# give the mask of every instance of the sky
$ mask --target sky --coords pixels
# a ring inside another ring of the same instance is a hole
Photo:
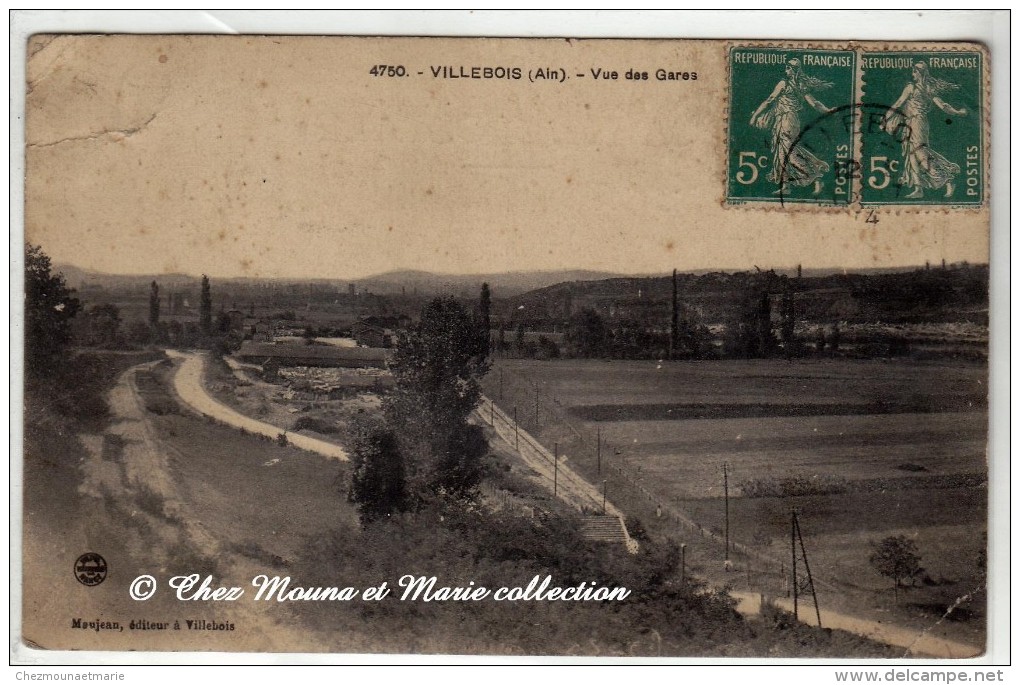
[[[111,273],[353,279],[402,268],[452,273],[588,269],[637,274],[708,268],[827,267],[866,268],[960,261],[988,262],[988,211],[882,211],[879,224],[865,223],[866,215],[840,210],[727,207],[722,201],[725,180],[727,96],[725,46],[720,42],[189,36],[79,36],[35,37],[28,47],[25,239],[41,245],[54,262]],[[431,69],[441,67],[522,67],[521,80],[434,78]],[[660,68],[698,72],[697,81],[634,83],[623,78],[628,68]],[[526,72],[536,67],[561,67],[589,78],[531,83]],[[406,66],[407,77],[372,76],[375,63]],[[617,81],[592,80],[590,69],[617,70]]]

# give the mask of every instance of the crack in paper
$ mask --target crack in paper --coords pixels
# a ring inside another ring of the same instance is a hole
[[[107,129],[81,136],[73,136],[46,143],[29,143],[26,147],[33,148],[45,148],[67,143],[98,140],[106,136],[114,137],[115,141],[123,140],[132,136],[144,130],[156,117],[158,113],[154,113],[146,120],[137,126],[128,128],[118,129]]]

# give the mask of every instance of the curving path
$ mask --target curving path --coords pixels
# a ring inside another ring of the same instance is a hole
[[[322,440],[295,433],[289,433],[283,428],[245,416],[210,396],[203,385],[204,369],[207,357],[201,353],[167,350],[167,356],[183,360],[174,378],[174,388],[184,402],[200,413],[238,428],[251,432],[274,438],[281,434],[285,434],[289,443],[301,449],[339,460],[348,461],[350,456],[342,447]]]
[[[921,631],[853,616],[820,608],[822,624],[825,628],[845,630],[889,645],[905,648],[905,656],[929,656],[941,658],[972,658],[980,655],[983,651],[980,647],[951,640]],[[738,601],[737,611],[745,615],[756,615],[760,612],[761,595],[757,593],[729,591],[730,595]],[[798,611],[801,622],[816,626],[816,617],[813,604],[803,601]],[[786,598],[770,598],[771,602],[782,610],[793,613],[793,601]]]

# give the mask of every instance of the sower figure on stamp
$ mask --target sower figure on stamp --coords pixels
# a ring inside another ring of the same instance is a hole
[[[829,169],[829,165],[801,144],[794,144],[801,132],[801,113],[805,103],[824,115],[832,111],[813,96],[811,92],[831,87],[831,83],[803,74],[799,59],[790,59],[785,67],[785,79],[780,80],[769,97],[759,105],[750,118],[750,124],[757,128],[771,131],[772,167],[768,175],[768,180],[780,186],[774,194],[782,193],[784,185],[803,187],[814,185],[813,195],[821,193],[823,184],[822,177]]]
[[[959,86],[931,76],[925,63],[919,62],[914,65],[912,72],[913,81],[907,84],[899,98],[884,116],[882,124],[885,131],[902,140],[903,173],[899,181],[901,185],[911,188],[911,192],[905,197],[911,199],[922,198],[924,189],[936,190],[945,187],[945,197],[951,197],[955,188],[953,180],[960,172],[960,167],[929,147],[929,125],[928,114],[933,104],[948,115],[961,117],[967,114],[966,108],[954,108],[941,99],[941,95],[950,90],[955,90]]]

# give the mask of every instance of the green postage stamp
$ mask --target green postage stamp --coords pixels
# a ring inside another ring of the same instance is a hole
[[[852,198],[849,174],[852,151],[855,111],[851,106],[855,93],[856,54],[850,50],[815,50],[749,47],[732,49],[730,53],[730,104],[728,196],[729,201],[754,201],[848,205]]]
[[[734,46],[729,49],[729,108],[726,196],[727,204],[764,203],[837,207],[894,205],[917,206],[982,206],[986,199],[986,113],[984,88],[986,61],[983,50],[974,43],[889,50],[850,45],[829,49],[789,46]]]
[[[861,202],[868,204],[981,205],[985,192],[982,135],[984,112],[982,92],[984,60],[981,52],[905,51],[901,52],[866,52],[862,53],[863,109],[861,132],[862,171]]]

